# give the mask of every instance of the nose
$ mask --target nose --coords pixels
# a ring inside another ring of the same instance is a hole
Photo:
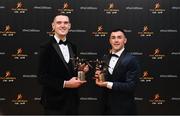
[[[116,43],[118,41],[118,37],[115,37],[114,41],[115,40]]]
[[[61,23],[60,26],[63,27],[66,25],[63,23]]]

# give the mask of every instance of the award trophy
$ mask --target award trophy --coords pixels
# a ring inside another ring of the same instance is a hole
[[[85,81],[86,79],[85,80],[86,77],[85,72],[82,70],[85,68],[85,64],[79,63],[78,66],[78,77],[81,81]]]
[[[97,71],[101,72],[99,74],[98,80],[101,82],[104,82],[105,81],[105,77],[108,67],[107,69],[108,65],[103,61],[101,61],[97,59],[96,62],[96,68],[95,66],[96,71]]]
[[[75,60],[75,68],[77,71],[77,76],[81,81],[85,81],[86,79],[86,71],[87,73],[89,69],[88,66],[90,66],[88,62],[84,59],[81,59],[77,57]]]

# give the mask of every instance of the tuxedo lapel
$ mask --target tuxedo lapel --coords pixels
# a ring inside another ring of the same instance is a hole
[[[68,45],[67,43],[70,55],[70,63],[72,60],[73,67],[75,67],[75,61],[72,59],[75,59],[75,55],[72,49],[72,47],[70,43],[68,41]]]
[[[122,61],[124,58],[126,54],[126,53],[127,52],[123,51],[115,66],[113,72],[114,73],[119,65],[121,65]]]
[[[103,59],[107,66],[108,65],[109,66],[110,59],[111,57],[109,53],[108,55],[104,55],[103,58]]]
[[[58,43],[54,43],[52,44],[55,50],[60,57],[63,62],[65,66],[68,70],[69,72],[68,66],[65,60],[61,51],[59,47],[59,44]]]

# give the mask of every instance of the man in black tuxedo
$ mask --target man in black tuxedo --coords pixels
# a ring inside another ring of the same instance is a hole
[[[127,41],[127,39],[125,35],[125,32],[121,29],[116,29],[111,32],[109,40],[110,44],[112,48],[108,54],[104,58],[105,61],[108,65],[108,69],[105,75],[105,77],[106,81],[100,81],[99,78],[102,72],[101,70],[97,70],[95,73],[96,80],[96,84],[104,89],[103,94],[102,100],[103,104],[103,113],[106,114],[136,114],[136,109],[134,99],[134,92],[137,84],[139,72],[140,70],[138,62],[135,57],[128,53],[125,49],[125,45]]]
[[[41,45],[40,49],[39,70],[38,74],[39,78],[39,81],[42,86],[42,90],[41,103],[43,105],[45,112],[45,114],[77,114],[78,112],[78,106],[79,102],[78,93],[78,89],[81,85],[85,83],[87,81],[82,81],[77,78],[77,73],[74,69],[74,60],[76,56],[76,47],[72,43],[68,41],[66,35],[68,34],[70,27],[71,29],[71,24],[68,16],[64,15],[56,15],[52,23],[52,27],[55,33],[54,36],[47,41]]]

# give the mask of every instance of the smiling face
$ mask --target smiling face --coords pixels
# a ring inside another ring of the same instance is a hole
[[[122,49],[125,45],[127,41],[127,39],[124,34],[124,33],[120,31],[115,31],[117,32],[112,32],[109,39],[110,44],[112,48],[113,53],[114,52],[117,52]]]
[[[69,30],[71,27],[70,20],[69,22],[69,17],[64,15],[57,15],[54,19],[53,24],[52,22],[52,27],[55,32],[55,35],[60,38],[63,39],[64,39],[69,31]]]

